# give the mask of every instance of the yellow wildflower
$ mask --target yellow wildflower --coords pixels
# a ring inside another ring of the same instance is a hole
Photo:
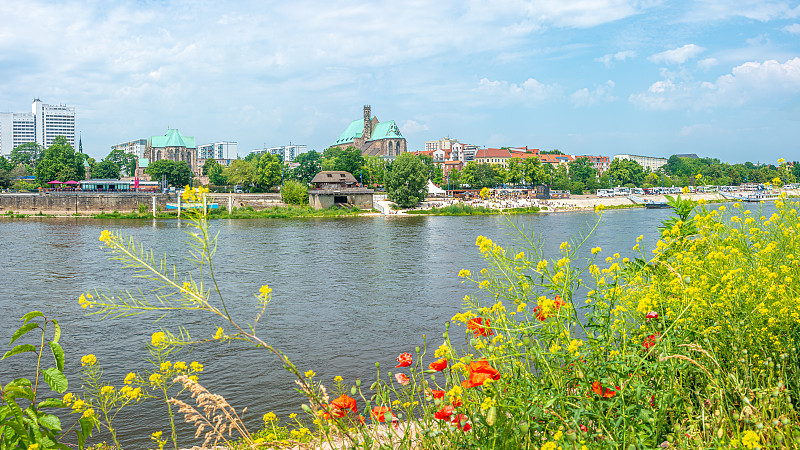
[[[549,441],[542,445],[541,450],[555,450],[558,448],[557,447],[556,443]]]
[[[760,438],[757,433],[751,430],[747,430],[742,438],[742,444],[749,449],[757,448],[759,441],[760,443]]]
[[[272,289],[267,285],[263,285],[259,290],[260,295],[259,296],[263,298],[266,298],[272,291]]]
[[[72,409],[77,411],[78,410],[82,409],[84,407],[85,403],[83,400],[77,399],[72,406]]]
[[[316,374],[313,370],[309,370],[304,373],[304,374],[306,378],[312,378],[317,375]]]
[[[83,418],[86,418],[94,416],[94,411],[91,407],[83,412]]]
[[[91,366],[95,365],[97,361],[95,355],[91,354],[90,354],[83,356],[81,359],[81,365],[84,366]]]
[[[459,270],[458,277],[467,278],[471,276],[471,272],[470,271],[466,269]]]
[[[152,334],[151,339],[151,345],[154,347],[159,347],[163,345],[165,343],[166,339],[166,334],[163,332],[156,332]]]
[[[343,377],[337,375],[337,376],[334,377],[334,381],[337,382],[341,382],[343,381]]]
[[[74,395],[71,393],[66,393],[63,397],[62,402],[67,405],[69,405],[74,399]]]
[[[275,412],[269,412],[265,414],[264,413],[263,420],[265,423],[275,421],[277,420],[277,416],[273,413]]]
[[[185,371],[187,370],[187,366],[185,362],[181,361],[179,361],[174,364],[174,369],[178,371]]]
[[[124,382],[127,386],[127,384],[131,384],[135,379],[136,377],[135,373],[131,372],[129,373],[128,373],[124,379]]]
[[[155,385],[160,384],[162,380],[162,378],[161,374],[157,373],[153,373],[149,378],[149,380],[150,384]]]
[[[113,386],[103,386],[100,391],[102,395],[109,395],[113,393],[115,389]]]
[[[171,362],[169,361],[165,361],[167,362],[162,362],[160,365],[160,371],[162,372],[166,372],[170,370],[171,368]]]
[[[224,332],[223,328],[219,327],[218,327],[214,336],[213,335],[213,339],[218,340],[224,337]]]
[[[111,233],[107,230],[103,230],[99,238],[100,241],[106,243],[104,244],[109,244],[110,242],[112,237]]]
[[[203,364],[200,363],[196,361],[195,361],[190,364],[191,369],[195,371],[196,372],[202,372],[203,370]]]

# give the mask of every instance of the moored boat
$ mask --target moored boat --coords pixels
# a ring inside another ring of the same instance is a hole
[[[777,200],[781,195],[772,191],[760,191],[758,192],[751,193],[744,195],[739,195],[722,192],[719,193],[725,198],[729,200],[741,201],[746,202],[756,202]]]
[[[643,204],[646,209],[662,209],[671,207],[667,202],[663,201],[657,201],[650,199],[648,199],[633,195],[629,195],[628,198],[636,204]]]

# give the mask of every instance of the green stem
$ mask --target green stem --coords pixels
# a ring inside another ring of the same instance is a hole
[[[41,358],[43,351],[47,321],[45,320],[42,330],[41,342],[40,349],[37,356],[37,360],[36,379],[33,393],[33,397],[32,404],[36,404],[36,397],[38,388],[38,384],[40,376],[40,368]]]

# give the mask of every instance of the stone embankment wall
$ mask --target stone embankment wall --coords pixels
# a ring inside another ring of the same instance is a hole
[[[219,208],[224,209],[228,207],[229,203],[229,198],[232,198],[232,206],[236,208],[247,207],[251,207],[256,210],[287,205],[282,201],[280,193],[263,193],[253,194],[243,193],[239,194],[233,193],[212,193],[210,196],[210,201],[219,204]]]
[[[139,205],[144,204],[148,212],[152,210],[153,197],[156,197],[156,206],[162,210],[166,210],[166,202],[175,200],[164,194],[140,193],[4,193],[0,194],[0,213],[11,211],[18,214],[34,214],[41,213],[58,215],[87,214],[95,214],[105,212],[129,212],[138,211]]]

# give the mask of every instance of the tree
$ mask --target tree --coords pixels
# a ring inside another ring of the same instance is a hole
[[[360,149],[349,145],[347,148],[343,150],[337,147],[330,147],[323,152],[322,170],[346,171],[352,174],[359,179],[361,169],[365,162]]]
[[[645,172],[640,164],[632,160],[616,159],[611,162],[611,164],[608,172],[613,181],[613,185],[627,185],[642,186],[644,181]]]
[[[322,170],[322,155],[318,152],[312,150],[312,151],[295,156],[294,162],[300,165],[296,168],[295,168],[292,175],[296,179],[305,183],[310,183],[313,178]]]
[[[308,188],[306,183],[304,183],[292,180],[286,180],[281,188],[281,196],[284,203],[300,205],[308,204]]]
[[[366,156],[364,158],[365,162],[363,167],[364,173],[364,180],[365,184],[374,184],[385,185],[385,175],[387,171],[387,162],[383,158],[376,156]]]
[[[109,179],[120,179],[120,168],[113,162],[108,160],[104,160],[100,162],[95,164],[92,169],[92,178]]]
[[[189,184],[192,174],[187,162],[183,161],[161,160],[150,162],[146,171],[151,175],[151,181],[160,181],[165,177],[168,184],[175,187],[182,186]]]
[[[538,185],[545,184],[550,182],[550,176],[546,167],[540,162],[538,158],[529,157],[529,158],[524,159],[522,166],[523,175],[524,181],[526,185]]]
[[[425,165],[420,160],[417,156],[410,153],[404,152],[399,155],[392,164],[389,172],[387,175],[387,191],[389,199],[402,207],[406,208],[414,206],[424,200],[427,193],[427,184],[428,178]]]
[[[462,183],[467,184],[473,189],[485,187],[493,188],[498,184],[497,172],[496,169],[493,165],[486,163],[476,163],[472,161],[467,163],[462,172]]]
[[[63,181],[74,180],[83,180],[85,176],[84,162],[83,155],[76,153],[72,147],[63,136],[57,136],[53,141],[52,145],[44,151],[44,155],[36,166],[36,174],[37,180],[41,185],[45,185],[49,182],[55,180]]]
[[[239,159],[233,161],[228,167],[223,170],[223,175],[229,183],[237,185],[248,186],[255,183],[255,169],[253,164],[245,160],[237,160]]]
[[[564,155],[564,153],[557,149],[553,149],[555,150],[545,151],[540,151],[539,154],[545,154],[560,155]]]
[[[579,158],[567,164],[568,166],[569,175],[572,182],[581,182],[584,186],[588,184],[589,180],[596,179],[596,170],[588,158]]]
[[[202,168],[203,175],[208,176],[211,184],[218,186],[225,185],[227,181],[223,175],[223,166],[216,161],[214,158],[207,159]]]
[[[135,172],[137,165],[138,159],[135,155],[119,149],[114,149],[108,154],[104,160],[112,162],[117,165],[120,170],[125,172],[126,176],[132,176]]]
[[[280,184],[282,180],[282,161],[279,156],[272,154],[265,154],[260,157],[255,167],[255,180],[260,185],[267,188]]]
[[[42,146],[35,142],[29,142],[20,145],[12,150],[9,156],[10,161],[14,165],[22,164],[34,168],[44,155],[44,150]]]
[[[13,165],[4,156],[0,155],[0,188],[8,188],[11,184],[11,170],[13,169]]]

